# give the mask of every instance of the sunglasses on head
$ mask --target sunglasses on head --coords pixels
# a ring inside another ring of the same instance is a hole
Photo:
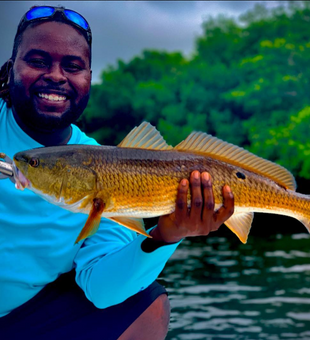
[[[91,43],[92,37],[90,27],[88,23],[84,17],[78,13],[72,10],[66,9],[62,7],[42,6],[34,6],[23,16],[19,24],[18,29],[18,33],[24,30],[26,25],[31,22],[48,20],[53,17],[56,13],[60,13],[64,19],[72,25],[75,26],[84,32],[86,35],[89,46]]]

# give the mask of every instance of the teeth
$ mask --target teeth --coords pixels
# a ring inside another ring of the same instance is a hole
[[[39,97],[50,100],[51,101],[62,101],[66,100],[66,97],[64,96],[62,96],[54,94],[50,94],[38,93]]]

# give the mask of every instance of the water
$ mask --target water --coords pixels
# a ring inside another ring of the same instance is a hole
[[[159,279],[168,291],[172,309],[170,327],[167,340],[230,339],[306,340],[310,340],[310,235],[305,233],[291,234],[258,235],[250,236],[247,244],[241,244],[235,236],[228,231],[227,235],[184,240],[167,264]]]

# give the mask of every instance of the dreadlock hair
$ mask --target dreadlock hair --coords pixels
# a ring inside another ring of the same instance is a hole
[[[0,98],[2,98],[6,103],[8,108],[12,106],[9,90],[9,71],[8,73],[9,67],[9,63],[13,61],[14,62],[16,58],[18,48],[22,40],[22,35],[24,31],[23,31],[18,34],[16,34],[13,45],[12,55],[10,59],[3,64],[0,70]]]
[[[9,86],[8,82],[9,78],[8,70],[8,66],[9,60],[2,65],[2,66],[0,70],[0,98],[1,98],[6,102],[8,107],[11,107],[11,100],[9,90]]]
[[[9,67],[9,62],[13,61],[14,62],[17,54],[18,48],[22,40],[22,35],[24,31],[23,31],[18,34],[17,32],[14,39],[12,54],[11,58],[3,64],[0,70],[0,98],[2,98],[6,103],[8,108],[12,106],[9,90],[9,75],[8,71]]]

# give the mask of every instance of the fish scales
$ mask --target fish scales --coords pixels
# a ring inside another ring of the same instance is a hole
[[[192,171],[197,170],[201,172],[206,171],[211,174],[216,210],[223,202],[222,191],[223,185],[229,185],[234,195],[235,213],[225,224],[239,237],[242,242],[246,242],[254,212],[267,212],[291,216],[299,219],[309,230],[310,210],[309,196],[294,192],[294,179],[288,171],[275,164],[251,154],[242,149],[202,133],[194,133],[174,148],[168,146],[155,128],[143,123],[133,131],[117,147],[107,146],[72,145],[33,149],[14,155],[15,175],[18,181],[22,173],[25,182],[29,182],[29,188],[51,202],[71,211],[88,213],[90,217],[96,214],[95,207],[99,205],[100,216],[110,218],[127,227],[145,233],[132,218],[145,218],[163,215],[174,211],[178,184],[182,178],[189,178]],[[90,220],[91,229],[77,239],[82,239],[92,234],[95,229]],[[188,204],[190,207],[190,194],[188,194]],[[30,164],[35,159],[36,167]]]
[[[222,204],[222,188],[225,184],[229,185],[234,193],[236,207],[251,207],[255,206],[259,209],[273,210],[277,207],[286,209],[288,200],[290,208],[295,205],[295,211],[304,209],[299,203],[297,192],[293,195],[275,183],[254,173],[211,158],[182,152],[113,148],[107,149],[95,146],[89,146],[83,153],[81,149],[76,155],[74,166],[82,164],[84,159],[88,159],[87,166],[98,177],[94,184],[93,189],[96,195],[103,196],[118,197],[114,204],[106,207],[106,212],[117,213],[123,213],[132,209],[139,209],[143,211],[149,211],[149,216],[156,216],[155,208],[162,212],[171,212],[174,208],[177,186],[182,178],[188,178],[193,170],[208,171],[213,179],[215,203]],[[68,199],[72,200],[73,192],[68,188],[67,193]],[[236,176],[238,172],[245,175],[245,179],[241,179]],[[79,201],[82,196],[78,195],[75,202]],[[84,171],[84,164],[80,171]],[[58,165],[55,171],[59,171]],[[73,185],[72,190],[77,189]],[[153,200],[148,199],[152,196]]]
[[[176,189],[181,179],[189,177],[190,172],[203,160],[203,157],[193,157],[193,155],[188,155],[170,151],[165,152],[159,151],[115,148],[104,152],[99,152],[94,158],[93,168],[98,175],[99,192],[104,192],[108,190],[110,195],[117,198],[111,206],[106,208],[106,212],[115,212],[123,213],[131,211],[142,211],[149,216],[155,216],[173,211],[176,197]],[[153,197],[152,201],[149,197]],[[205,167],[200,165],[201,168]]]

